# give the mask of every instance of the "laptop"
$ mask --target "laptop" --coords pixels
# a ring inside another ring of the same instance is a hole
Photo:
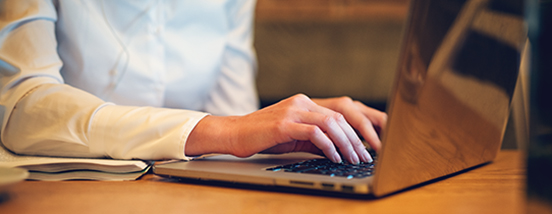
[[[376,155],[374,163],[365,163],[358,165],[344,164],[333,164],[323,157],[305,153],[292,153],[275,155],[259,154],[246,158],[239,158],[229,155],[210,155],[190,161],[179,161],[154,166],[153,173],[163,176],[210,181],[249,184],[264,186],[286,187],[362,195],[382,196],[442,177],[460,172],[492,161],[500,149],[510,110],[510,104],[518,75],[521,48],[525,41],[521,8],[522,2],[518,0],[413,0],[410,4],[409,18],[405,28],[403,42],[394,84],[387,107],[388,123],[381,137],[383,146]],[[332,167],[349,169],[344,172]]]

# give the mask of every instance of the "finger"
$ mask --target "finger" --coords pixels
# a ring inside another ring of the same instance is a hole
[[[300,122],[311,124],[317,126],[326,132],[335,145],[339,148],[342,155],[351,163],[359,163],[359,154],[363,161],[371,161],[371,157],[358,137],[354,130],[343,117],[343,115],[323,106],[319,105],[312,100],[305,96],[298,95],[293,97],[289,101],[293,102],[298,105],[303,107],[307,111],[311,112],[311,114],[305,114],[307,113],[300,114]],[[353,107],[352,101],[348,104]],[[323,101],[322,99],[317,101]]]
[[[352,148],[361,161],[366,162],[372,162],[373,160],[370,154],[367,152],[365,147],[361,140],[360,140],[358,136],[351,125],[349,124],[344,116],[340,116],[338,119],[338,123],[339,123],[341,127],[347,127],[343,129],[343,130],[348,137],[351,144],[350,144]],[[357,162],[352,162],[355,163]]]
[[[342,162],[342,160],[335,147],[333,143],[319,127],[315,125],[304,124],[298,123],[290,124],[287,135],[296,140],[305,141],[309,141],[317,147],[332,161],[337,163]]]
[[[357,101],[353,101],[350,97],[340,97],[342,98],[322,99],[315,99],[315,101],[321,105],[329,108],[343,114],[348,123],[352,125],[355,129],[359,130],[362,136],[367,136],[368,142],[372,147],[379,148],[381,145],[379,138],[372,138],[375,136],[377,137],[377,133],[376,135],[369,135],[371,129],[375,129],[370,122],[366,117],[362,111],[357,108],[355,103],[361,103]],[[360,157],[366,156],[364,162],[372,159],[370,155],[366,150],[365,146],[361,143],[357,144],[355,142],[355,150],[360,154],[364,154]]]
[[[381,147],[381,141],[377,132],[369,119],[365,118],[362,118],[362,120],[361,124],[358,129],[359,131],[371,148],[378,152]]]
[[[351,125],[358,130],[365,138],[372,148],[376,147],[376,151],[382,145],[371,123],[361,111],[351,102],[349,105],[340,105],[336,110],[342,113],[346,121],[344,122]],[[367,152],[365,147],[360,140],[356,141],[352,141],[354,149],[364,162],[370,162],[373,160],[370,154]],[[348,135],[354,135],[358,140],[358,137],[351,127],[351,133]]]
[[[340,105],[337,107],[339,112],[345,112],[344,114],[347,120],[352,126],[358,130],[368,143],[374,150],[378,151],[381,146],[381,142],[378,134],[374,126],[374,122],[369,118],[373,118],[378,125],[382,121],[378,119],[373,115],[383,114],[379,111],[366,106],[360,102],[351,100],[351,103],[348,105]]]
[[[381,147],[381,141],[378,132],[373,127],[379,127],[383,132],[387,122],[387,114],[378,110],[368,107],[361,103],[357,101],[355,103],[356,106],[365,117],[359,117],[361,121],[357,122],[359,123],[357,128],[370,146],[378,152]]]
[[[355,101],[355,106],[371,121],[374,126],[377,126],[383,129],[386,127],[387,121],[387,115],[386,113],[373,108],[371,108],[358,101]]]
[[[355,110],[357,111],[351,111],[351,113],[347,115],[347,119],[351,125],[357,129],[364,138],[366,141],[370,146],[372,148],[377,151],[378,151],[381,146],[381,142],[379,138],[379,136],[374,128],[372,121],[367,118],[361,111]],[[357,107],[351,106],[352,108],[356,108]]]
[[[350,125],[346,121],[342,115],[329,109],[318,106],[319,107],[314,107],[317,112],[306,113],[302,115],[301,120],[302,122],[320,127],[322,131],[326,132],[335,145],[340,149],[341,154],[345,157],[348,162],[356,164],[360,162],[359,153],[364,161],[371,161],[371,159],[361,152],[362,150],[359,151],[354,147],[363,146],[360,140]]]

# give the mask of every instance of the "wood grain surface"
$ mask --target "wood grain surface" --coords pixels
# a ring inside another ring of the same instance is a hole
[[[241,188],[219,185],[210,185],[178,182],[149,174],[137,181],[119,182],[85,181],[44,182],[36,181],[25,181],[12,186],[0,204],[0,213],[521,213],[525,210],[524,181],[524,156],[520,151],[502,150],[494,162],[457,175],[378,199],[370,198],[353,198],[299,193],[286,191],[260,190],[249,188]]]

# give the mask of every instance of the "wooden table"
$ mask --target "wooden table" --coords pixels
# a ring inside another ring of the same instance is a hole
[[[167,213],[319,213],[523,213],[525,208],[524,183],[524,157],[520,151],[501,151],[494,162],[455,176],[379,199],[358,199],[250,189],[184,183],[164,179],[154,175],[148,175],[137,181],[116,182],[94,181],[74,181],[52,182],[28,181],[18,183],[9,190],[9,198],[0,204],[0,214],[15,213]]]

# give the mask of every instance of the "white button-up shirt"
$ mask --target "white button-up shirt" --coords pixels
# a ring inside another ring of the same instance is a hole
[[[246,114],[257,109],[258,103],[254,85],[255,67],[255,56],[252,44],[252,25],[255,2],[247,0],[98,0],[87,1],[67,0],[52,1],[36,0],[24,1],[9,0],[0,2],[0,119],[2,119],[1,140],[6,147],[18,153],[45,155],[154,159],[185,159],[184,148],[187,137],[196,124],[208,113],[219,115]]]

